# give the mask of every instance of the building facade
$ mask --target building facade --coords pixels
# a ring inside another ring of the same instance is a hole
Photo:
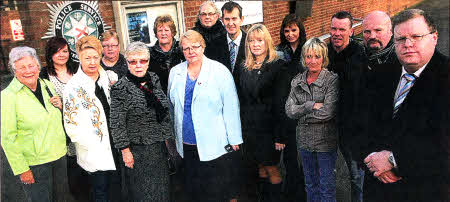
[[[100,34],[105,30],[114,30],[119,33],[121,46],[123,50],[131,41],[140,40],[152,45],[155,40],[152,27],[155,18],[161,14],[170,14],[176,23],[178,34],[192,28],[198,18],[197,14],[202,1],[113,1],[109,0],[101,1],[87,1],[79,2],[59,1],[25,1],[3,0],[0,5],[1,14],[0,61],[0,72],[5,75],[7,68],[7,60],[9,52],[13,47],[26,45],[35,48],[44,64],[45,46],[48,38],[56,34],[71,34],[75,37],[81,34]],[[244,29],[255,23],[262,23],[266,25],[274,39],[274,43],[278,44],[280,40],[279,36],[281,23],[286,14],[295,13],[304,19],[304,23],[308,38],[322,35],[324,39],[329,32],[331,16],[338,11],[345,10],[351,12],[356,19],[361,19],[369,12],[375,10],[382,10],[392,16],[401,11],[418,3],[423,0],[304,0],[300,1],[241,1],[246,19]],[[88,26],[91,22],[91,29],[76,31],[74,22],[83,20],[83,11],[87,17]],[[355,22],[355,33],[361,33],[360,23]],[[217,1],[216,5],[221,6],[225,1]],[[75,12],[77,8],[82,12]],[[95,28],[97,24],[97,30],[91,31]]]

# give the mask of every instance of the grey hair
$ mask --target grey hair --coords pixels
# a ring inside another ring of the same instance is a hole
[[[26,46],[22,46],[18,47],[12,48],[9,54],[9,61],[8,66],[10,70],[14,75],[16,71],[16,68],[15,63],[19,60],[25,57],[30,56],[34,59],[35,59],[39,66],[39,70],[41,68],[41,64],[39,58],[36,53],[36,50],[33,48]]]
[[[141,42],[133,42],[129,44],[125,52],[125,57],[128,61],[129,56],[132,54],[141,53],[145,53],[148,60],[149,58],[150,60],[150,54],[149,49],[145,43]]]
[[[208,1],[210,0],[206,1],[205,1],[200,5],[198,13],[198,18],[200,19],[201,10],[203,7],[204,6],[208,5],[214,8],[215,12],[219,17],[221,16],[221,12],[219,8],[215,5],[213,1]]]

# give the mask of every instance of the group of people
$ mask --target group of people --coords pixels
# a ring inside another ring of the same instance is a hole
[[[268,30],[263,24],[254,24],[246,32],[240,28],[244,20],[241,6],[235,2],[226,2],[220,10],[209,0],[200,5],[196,27],[181,34],[179,43],[175,38],[177,32],[173,19],[168,15],[157,16],[153,30],[158,40],[152,48],[141,42],[130,43],[122,56],[117,32],[107,31],[99,39],[88,35],[76,41],[79,65],[72,60],[68,43],[57,36],[48,41],[46,49],[46,67],[42,68],[35,50],[29,47],[12,48],[9,57],[9,66],[15,78],[1,94],[1,143],[14,175],[18,175],[28,201],[171,201],[168,146],[175,142],[177,152],[183,159],[184,190],[191,201],[238,201],[244,190],[262,201],[336,201],[336,164],[338,147],[344,156],[351,178],[352,201],[445,201],[448,197],[449,88],[450,82],[448,58],[435,50],[438,36],[433,20],[421,10],[411,9],[400,12],[393,20],[384,12],[372,11],[363,20],[363,44],[353,38],[353,18],[349,12],[342,11],[332,15],[329,44],[316,37],[308,39],[301,19],[294,14],[285,16],[280,29],[281,43],[276,47]],[[280,162],[284,163],[285,173],[280,168]],[[90,193],[84,199],[81,193]]]

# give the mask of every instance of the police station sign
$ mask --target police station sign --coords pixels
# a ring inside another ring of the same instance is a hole
[[[44,39],[56,36],[62,37],[66,39],[72,51],[72,58],[78,61],[78,57],[76,54],[75,45],[78,40],[85,36],[94,36],[98,38],[104,31],[110,29],[110,26],[106,26],[100,14],[97,1],[66,1],[56,4],[47,4],[50,14],[50,19],[48,32],[41,38]]]

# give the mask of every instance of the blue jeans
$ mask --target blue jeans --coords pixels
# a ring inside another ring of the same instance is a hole
[[[336,202],[336,178],[335,167],[337,156],[337,151],[327,152],[311,152],[303,149],[299,149],[302,160],[305,179],[305,187],[307,194],[307,202]]]

